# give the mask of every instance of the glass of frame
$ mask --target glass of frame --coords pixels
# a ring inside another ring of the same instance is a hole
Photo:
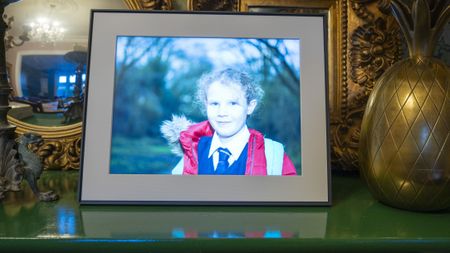
[[[197,13],[101,11],[92,11],[89,60],[83,140],[79,199],[82,204],[145,204],[278,205],[331,205],[327,106],[327,44],[326,39],[327,23],[325,15],[281,14]],[[223,153],[227,154],[225,168],[223,168]]]

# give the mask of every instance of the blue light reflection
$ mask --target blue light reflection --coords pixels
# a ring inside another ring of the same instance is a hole
[[[75,235],[76,231],[76,218],[73,209],[59,208],[57,212],[57,229],[59,234],[62,235]]]
[[[264,233],[264,238],[283,238],[281,231],[273,231],[269,230]]]

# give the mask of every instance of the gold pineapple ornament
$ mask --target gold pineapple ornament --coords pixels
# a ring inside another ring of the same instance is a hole
[[[450,69],[443,62],[432,57],[433,50],[442,30],[450,15],[450,0],[414,0],[411,6],[400,0],[391,0],[391,9],[402,30],[406,40],[410,57],[393,65],[378,79],[370,96],[362,122],[359,155],[362,176],[366,182],[370,191],[376,199],[388,205],[404,209],[419,211],[435,211],[450,208]]]

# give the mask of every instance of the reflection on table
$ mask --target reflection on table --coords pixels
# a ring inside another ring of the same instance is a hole
[[[117,237],[129,239],[146,237],[154,239],[175,238],[325,238],[327,219],[327,212],[316,212],[266,211],[262,210],[252,211],[233,209],[222,211],[216,210],[206,211],[178,211],[160,210],[153,210],[149,211],[144,209],[138,211],[132,208],[118,208],[114,207],[98,209],[89,207],[81,207],[81,214],[85,236],[90,237],[113,238]]]
[[[27,184],[23,183],[24,191],[9,193],[0,205],[0,248],[41,252],[51,248],[55,251],[74,252],[88,251],[131,252],[167,251],[224,252],[263,252],[304,251],[333,252],[340,251],[369,252],[447,252],[450,247],[450,212],[428,213],[411,212],[392,208],[381,204],[373,199],[360,179],[353,177],[333,176],[333,207],[293,207],[191,206],[120,206],[116,205],[92,206],[79,206],[77,199],[78,172],[45,171],[38,183],[42,191],[52,189],[62,198],[56,202],[44,203],[36,202]]]

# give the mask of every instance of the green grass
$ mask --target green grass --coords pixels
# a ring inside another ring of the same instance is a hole
[[[172,154],[168,145],[163,141],[159,139],[147,137],[145,138],[129,138],[121,136],[114,136],[112,143],[111,154],[110,173],[115,174],[169,174],[180,158]]]

